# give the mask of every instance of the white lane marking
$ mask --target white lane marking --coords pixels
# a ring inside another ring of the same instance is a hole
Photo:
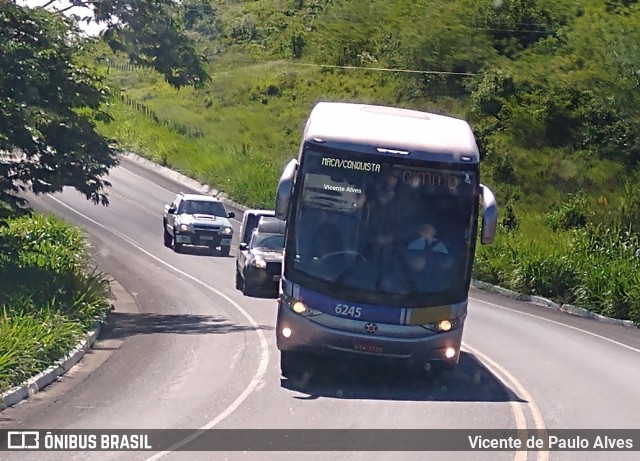
[[[475,301],[489,305],[498,308],[541,320],[589,335],[635,352],[640,353],[640,349],[636,348],[601,335],[579,328],[533,314],[510,308],[505,307],[486,301],[469,297],[469,299]]]
[[[510,400],[509,402],[514,418],[517,431],[526,431],[527,427],[526,417],[521,407],[517,402]],[[510,388],[507,377],[501,374],[499,370],[493,367],[488,363],[484,363],[484,365],[506,388]],[[514,461],[526,461],[527,457],[527,450],[522,451],[516,451],[514,455]],[[462,351],[471,352],[471,349],[464,342],[461,349]]]
[[[152,210],[139,203],[112,190],[109,191],[109,195],[112,195],[140,209],[157,218],[162,219],[163,215]]]
[[[522,383],[511,373],[505,368],[489,357],[485,354],[465,343],[463,347],[480,358],[494,375],[496,370],[500,372],[497,377],[506,384],[501,377],[506,377],[509,382],[514,386],[521,397],[525,400],[533,418],[537,430],[546,431],[546,429],[542,414],[533,397]],[[545,450],[538,451],[537,458],[538,461],[547,461],[549,458],[549,452]],[[526,430],[526,421],[523,428],[517,426],[518,429]],[[516,425],[518,425],[518,417],[516,417]],[[526,460],[526,451],[524,458]],[[516,459],[518,459],[516,451]],[[516,402],[511,402],[517,404]]]
[[[152,183],[155,186],[161,189],[174,195],[176,194],[175,192],[167,189],[151,181],[147,178],[145,178],[127,169],[120,163],[120,168],[130,174],[145,181]],[[183,186],[193,190],[190,186],[183,185],[178,183],[174,180],[152,170],[148,170],[161,176],[166,180],[176,182],[176,186]],[[234,218],[228,218],[233,221],[239,224],[242,222]],[[142,168],[146,168],[143,166],[138,164]]]
[[[265,335],[253,317],[241,306],[228,296],[197,278],[162,260],[143,248],[131,239],[117,230],[100,223],[49,194],[48,195],[51,199],[90,222],[107,231],[112,233],[131,245],[138,250],[154,260],[204,288],[213,292],[224,299],[243,315],[255,330],[259,338],[260,344],[260,359],[258,367],[252,380],[243,391],[228,407],[190,436],[178,442],[166,450],[149,457],[144,461],[156,461],[193,440],[203,433],[206,429],[211,429],[229,416],[253,393],[264,378],[269,360],[269,353],[267,340]]]

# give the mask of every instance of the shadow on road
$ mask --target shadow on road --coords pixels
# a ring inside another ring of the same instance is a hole
[[[470,402],[524,402],[513,391],[504,385],[480,362],[473,355],[462,352],[457,370],[445,374],[438,378],[431,378],[417,375],[408,371],[399,363],[383,364],[367,360],[349,360],[343,359],[339,361],[319,360],[299,379],[282,379],[281,386],[306,395],[294,397],[303,400],[312,400],[320,398],[355,399],[406,401],[447,401]]]
[[[224,258],[236,257],[232,254],[228,255],[229,256],[224,256],[221,254],[219,249],[211,250],[210,248],[203,246],[194,246],[186,245],[181,247],[178,254],[182,254],[204,256]]]
[[[242,295],[248,298],[271,299],[276,300],[279,298],[279,288],[274,289],[268,288],[264,288],[260,289],[255,289],[249,293]]]
[[[158,314],[136,313],[111,313],[108,323],[103,329],[100,335],[100,339],[119,339],[136,335],[157,334],[222,334],[257,330],[253,327],[235,324],[223,317],[186,314]],[[271,331],[272,327],[260,326],[259,329]]]

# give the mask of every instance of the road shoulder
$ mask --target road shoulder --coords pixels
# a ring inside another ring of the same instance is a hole
[[[115,350],[119,349],[123,341],[111,339],[103,340],[99,339],[101,333],[110,326],[110,318],[108,317],[102,321],[95,324],[92,330],[88,332],[83,339],[62,358],[45,370],[2,394],[0,398],[0,412],[5,410],[35,396],[46,388],[49,392],[51,383],[61,382],[63,377],[77,377],[75,372],[78,365],[90,365],[83,368],[83,379],[90,373],[94,371],[112,355]],[[135,313],[139,312],[135,299],[116,281],[111,281],[112,312]]]

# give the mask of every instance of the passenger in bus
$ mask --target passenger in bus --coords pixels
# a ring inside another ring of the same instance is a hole
[[[435,228],[432,224],[426,223],[420,226],[419,236],[408,244],[407,249],[412,250],[425,250],[437,253],[448,254],[448,250],[444,243],[435,237],[437,232]]]
[[[321,259],[327,255],[338,252],[343,250],[343,244],[341,235],[338,228],[330,219],[330,214],[325,210],[321,210],[315,232],[310,244],[310,249],[309,256],[314,259]]]

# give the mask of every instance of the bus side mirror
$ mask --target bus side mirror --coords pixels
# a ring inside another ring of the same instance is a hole
[[[284,169],[279,181],[276,192],[275,217],[281,220],[286,221],[289,209],[291,196],[292,196],[294,179],[298,164],[297,159],[292,159]]]
[[[481,194],[483,205],[481,236],[481,244],[485,245],[493,243],[495,236],[497,225],[497,220],[498,216],[496,199],[492,191],[486,186],[481,184]]]

